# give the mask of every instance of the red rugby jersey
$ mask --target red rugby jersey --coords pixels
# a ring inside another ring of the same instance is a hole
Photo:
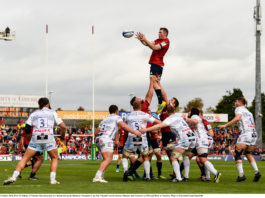
[[[166,106],[161,113],[160,118],[161,121],[165,120],[168,116],[169,117]],[[170,128],[168,127],[164,127],[166,128],[162,128],[161,131],[162,132],[171,132]]]
[[[120,146],[124,146],[128,136],[128,132],[123,131],[125,130],[120,129],[119,131],[120,137],[119,135],[119,140]]]
[[[164,66],[164,64],[163,60],[164,56],[166,53],[169,47],[170,43],[168,38],[164,38],[166,39],[159,39],[155,40],[155,45],[160,44],[161,48],[160,50],[153,50],[153,51],[150,58],[149,63],[150,64],[155,64],[160,66]]]
[[[141,111],[142,111],[149,114],[150,116],[151,114],[151,112],[149,108],[150,105],[148,101],[146,100],[145,99],[144,103],[141,104]],[[147,128],[151,127],[152,125],[153,124],[148,122],[147,124]]]

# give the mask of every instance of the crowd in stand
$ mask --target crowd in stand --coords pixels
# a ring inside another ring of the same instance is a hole
[[[67,150],[66,154],[89,154],[91,146],[92,141],[92,137],[87,135],[92,135],[92,126],[80,129],[74,128],[68,128],[67,133],[66,140],[66,144]],[[223,129],[214,128],[214,142],[210,151],[209,155],[232,155],[235,148],[235,144],[239,135],[239,132],[237,128]],[[10,128],[0,129],[0,154],[21,154],[22,150],[22,146],[20,143],[21,134],[21,130],[16,127],[8,127]],[[255,154],[265,153],[265,151],[256,147]],[[59,132],[56,127],[55,132],[59,137]],[[157,138],[161,139],[161,135]],[[162,144],[161,140],[160,141]]]

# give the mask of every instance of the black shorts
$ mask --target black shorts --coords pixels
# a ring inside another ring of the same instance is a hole
[[[118,154],[123,154],[123,150],[124,146],[119,146],[118,150]]]
[[[160,76],[161,78],[163,71],[163,67],[155,64],[151,64],[150,69],[150,76]]]
[[[191,150],[191,154],[192,152],[196,157],[198,155],[197,150],[198,149],[194,148]]]
[[[150,144],[153,149],[155,149],[160,148],[159,144],[157,140],[158,139],[150,139]]]
[[[162,141],[163,147],[166,147],[167,145],[168,144],[176,141],[176,139],[175,135],[171,132],[162,132]]]

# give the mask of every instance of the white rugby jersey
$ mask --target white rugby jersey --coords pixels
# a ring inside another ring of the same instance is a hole
[[[253,119],[253,114],[250,112],[248,110],[245,106],[240,106],[235,109],[235,114],[238,115],[238,114],[242,115],[240,120],[238,122],[238,126],[241,133],[241,134],[254,133],[256,132],[254,118]]]
[[[53,135],[53,130],[54,124],[60,125],[63,121],[60,119],[58,115],[55,111],[45,107],[44,108],[36,110],[31,114],[26,122],[27,125],[33,126],[33,129],[32,136],[42,134]]]
[[[141,111],[133,111],[127,116],[126,121],[126,122],[129,126],[130,127],[135,130],[139,130],[143,128],[146,128],[148,122],[153,123],[155,120],[155,118],[146,113],[145,113]],[[136,137],[136,135],[134,134],[129,133],[128,136]],[[145,132],[142,136],[142,137],[146,137],[146,133]]]
[[[191,119],[195,119],[198,120],[198,124],[196,126],[194,125],[190,125],[190,126],[195,133],[197,138],[201,139],[202,138],[208,138],[208,131],[206,130],[201,118],[197,115],[193,115],[191,118]]]
[[[190,128],[189,126],[183,118],[178,116],[177,114],[173,114],[164,120],[163,123],[167,125],[176,136],[178,138],[181,140],[182,139],[188,139],[192,137],[192,135],[194,139],[195,138],[195,134],[193,132]]]
[[[99,134],[101,134],[110,138],[113,140],[115,139],[115,136],[119,128],[118,123],[123,121],[121,117],[115,114],[111,114],[108,116],[103,120],[101,122],[99,126],[100,130]]]

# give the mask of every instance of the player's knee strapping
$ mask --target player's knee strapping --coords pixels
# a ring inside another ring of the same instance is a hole
[[[235,152],[235,161],[242,160],[241,157],[243,150],[239,151],[236,149]]]
[[[156,148],[155,150],[154,148],[154,153],[158,153],[162,150],[160,148]]]
[[[124,156],[129,157],[130,157],[130,153],[128,151],[124,150],[123,153]]]
[[[171,155],[171,159],[172,158],[178,159],[182,154],[176,151],[173,151]]]

